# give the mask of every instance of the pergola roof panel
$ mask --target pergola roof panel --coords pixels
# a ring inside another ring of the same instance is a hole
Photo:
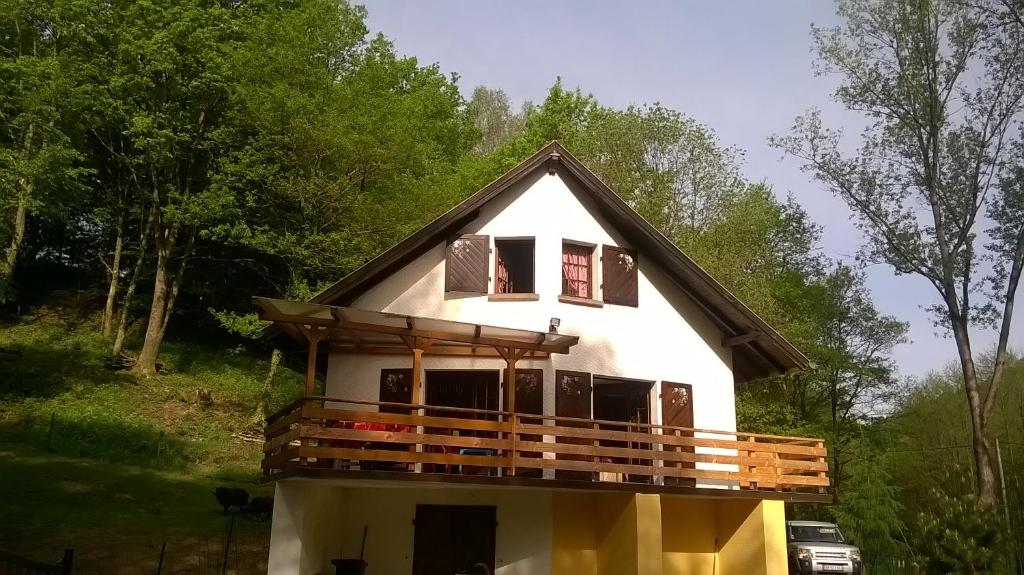
[[[270,298],[256,297],[254,302],[262,319],[282,324],[327,328],[326,335],[320,340],[349,345],[389,345],[402,344],[407,336],[454,343],[523,349],[553,353],[568,353],[568,349],[579,342],[578,336],[550,333],[416,316]],[[301,334],[308,339],[308,334],[302,330],[291,330],[292,335]]]

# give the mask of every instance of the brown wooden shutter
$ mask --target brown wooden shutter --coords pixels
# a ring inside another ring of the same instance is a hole
[[[405,368],[397,369],[382,369],[380,378],[379,401],[384,402],[404,403],[408,404],[412,403],[412,380],[413,370]],[[395,406],[380,406],[379,411],[387,413],[399,413],[408,414],[411,409]]]
[[[603,290],[603,300],[607,303],[637,307],[638,303],[638,258],[636,250],[631,249],[605,245],[602,252]]]
[[[489,241],[489,236],[483,235],[463,235],[450,241],[446,247],[445,292],[487,293],[488,289]]]

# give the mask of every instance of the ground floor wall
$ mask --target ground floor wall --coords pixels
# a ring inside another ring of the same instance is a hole
[[[738,499],[708,499],[649,494],[478,488],[466,486],[400,486],[388,487],[345,485],[316,480],[288,480],[277,483],[269,566],[269,575],[309,575],[334,573],[330,559],[358,557],[365,527],[367,575],[412,575],[416,505],[482,505],[495,507],[495,575],[786,575],[787,567],[784,508],[782,502]]]
[[[444,488],[398,487],[365,487],[327,485],[322,481],[285,480],[277,483],[268,573],[272,575],[327,575],[334,572],[329,560],[340,557],[355,558],[359,556],[364,527],[366,531],[365,559],[368,564],[367,575],[387,575],[412,574],[415,511],[418,504],[439,505],[493,505],[496,511],[495,558],[496,575],[549,575],[551,531],[551,493],[539,490],[500,490],[463,487]]]

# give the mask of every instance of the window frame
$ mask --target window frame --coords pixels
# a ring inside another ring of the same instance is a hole
[[[489,294],[489,301],[532,301],[540,298],[536,291],[537,274],[536,247],[536,236],[494,236],[493,263],[494,268],[493,279],[493,285]],[[524,243],[529,242],[531,258],[531,291],[498,292],[499,284],[498,269],[500,253],[499,243]]]
[[[594,257],[596,252],[597,244],[564,238],[562,240],[559,265],[561,280],[561,285],[560,296],[577,300],[590,301],[596,300],[595,294],[596,278]],[[583,296],[566,292],[566,281],[564,266],[564,258],[567,246],[575,248],[582,248],[588,251],[587,266],[587,293]]]

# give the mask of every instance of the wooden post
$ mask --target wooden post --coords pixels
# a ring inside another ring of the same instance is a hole
[[[421,390],[422,374],[422,358],[423,350],[418,339],[411,348],[413,354],[412,379],[412,404],[418,406],[423,405]],[[424,446],[420,443],[410,446],[410,452],[422,452]],[[414,472],[422,472],[422,463],[414,463],[412,467]],[[421,416],[424,412],[422,408],[416,407],[411,414]],[[425,430],[423,426],[416,426],[416,433],[422,435]]]
[[[309,333],[309,348],[308,352],[305,391],[305,396],[311,396],[315,394],[315,381],[317,365],[318,346],[321,336],[321,331],[319,327],[315,326],[311,326]]]
[[[47,451],[53,451],[52,447],[52,443],[54,431],[56,415],[54,411],[51,416],[48,434],[47,447]]]
[[[412,350],[413,355],[412,378],[412,403],[415,405],[422,405],[421,397],[422,367],[422,359],[423,349],[413,347]]]
[[[516,449],[517,445],[517,421],[518,417],[514,412],[511,416],[511,442],[510,465],[510,476],[516,476],[516,463],[517,453]]]
[[[823,471],[819,471],[818,476],[820,478],[827,478],[827,472]],[[820,449],[824,449],[824,442],[820,441],[815,445]],[[827,493],[828,489],[824,486],[819,488],[819,493]],[[818,459],[819,463],[823,463],[827,464],[827,461],[825,457],[819,457]]]
[[[61,575],[71,575],[74,570],[74,549],[65,549],[63,555],[61,563]]]

